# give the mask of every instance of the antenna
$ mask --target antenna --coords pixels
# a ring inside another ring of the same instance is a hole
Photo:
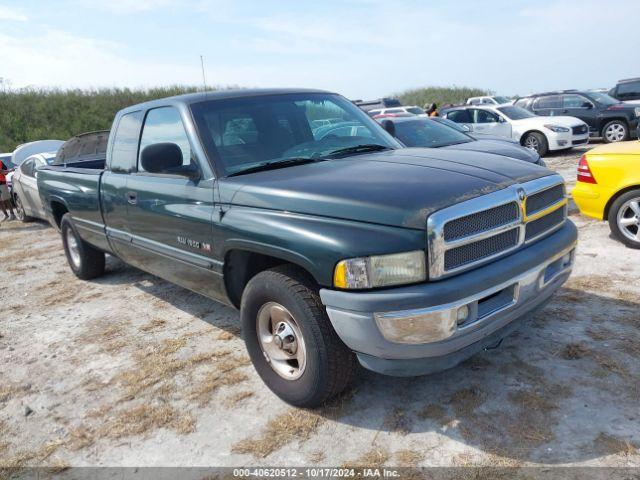
[[[202,75],[203,87],[205,91],[207,89],[206,82],[205,71],[204,64],[204,60],[203,55],[200,55],[201,63]]]

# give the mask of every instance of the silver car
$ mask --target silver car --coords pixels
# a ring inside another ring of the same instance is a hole
[[[35,218],[46,219],[44,209],[38,192],[37,179],[38,169],[45,165],[51,164],[55,157],[55,152],[36,154],[26,158],[16,170],[13,176],[12,183],[13,198],[16,208],[16,214],[21,221],[27,222]]]

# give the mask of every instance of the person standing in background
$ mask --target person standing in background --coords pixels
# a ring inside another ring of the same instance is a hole
[[[16,218],[14,211],[10,193],[7,184],[6,179],[6,175],[12,171],[7,168],[0,159],[0,210],[4,214],[4,218],[0,222],[3,222],[7,220],[15,220]]]

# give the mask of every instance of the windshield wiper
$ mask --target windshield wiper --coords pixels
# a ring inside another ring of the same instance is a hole
[[[299,158],[290,158],[267,161],[230,174],[229,173],[228,177],[236,176],[255,172],[264,171],[304,164],[317,162],[323,159],[318,159],[303,157]]]
[[[362,144],[359,145],[338,149],[331,152],[322,158],[330,158],[341,154],[362,153],[389,150],[392,148],[387,146],[376,144]]]

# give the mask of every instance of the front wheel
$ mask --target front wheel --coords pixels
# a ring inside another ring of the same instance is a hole
[[[14,199],[15,209],[16,215],[19,220],[24,223],[30,222],[34,220],[33,217],[27,215],[25,211],[24,206],[20,197],[18,194],[15,194]]]
[[[624,122],[617,120],[609,122],[603,127],[602,134],[603,140],[607,143],[613,143],[627,140],[629,136],[629,131],[627,126]]]
[[[83,280],[87,280],[95,278],[102,275],[105,270],[105,254],[90,245],[80,238],[69,214],[65,214],[62,218],[61,223],[61,232],[64,249],[70,268],[77,277]]]
[[[611,206],[608,215],[608,222],[612,233],[615,237],[626,245],[631,248],[640,249],[640,190],[632,190],[618,197]]]
[[[241,305],[241,317],[245,344],[255,369],[268,387],[285,402],[298,407],[311,408],[316,407],[344,390],[353,377],[357,365],[354,354],[344,345],[333,329],[312,280],[295,267],[285,266],[262,272],[251,279],[243,293]]]
[[[535,151],[542,157],[547,154],[548,150],[548,143],[546,138],[543,134],[536,132],[531,132],[526,134],[522,141],[522,145],[527,148],[531,149]]]

